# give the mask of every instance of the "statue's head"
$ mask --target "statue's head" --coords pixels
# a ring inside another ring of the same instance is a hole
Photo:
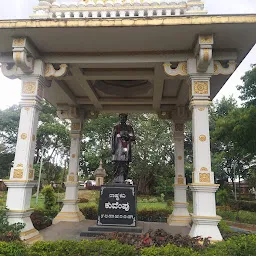
[[[126,123],[128,115],[124,113],[120,113],[122,114],[119,114],[120,122],[121,123]]]

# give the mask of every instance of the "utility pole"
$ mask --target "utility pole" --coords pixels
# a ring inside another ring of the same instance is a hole
[[[39,176],[37,188],[36,199],[36,206],[38,203],[39,191],[40,187],[41,177],[43,162],[43,157],[45,149],[44,147],[42,150],[42,153],[40,161],[40,165]]]
[[[236,180],[236,163],[234,162],[233,166],[234,180],[234,191],[235,201],[237,201],[237,195]]]

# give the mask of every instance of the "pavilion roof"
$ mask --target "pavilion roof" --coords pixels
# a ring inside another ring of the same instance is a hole
[[[184,1],[186,0],[83,0],[72,1],[68,2],[64,1],[58,2],[51,0],[45,0],[43,1],[39,1],[39,5],[34,8],[34,13],[30,17],[34,19],[51,18],[110,18],[153,17],[189,15],[194,15],[207,14],[207,12],[204,8],[204,2],[192,0]]]

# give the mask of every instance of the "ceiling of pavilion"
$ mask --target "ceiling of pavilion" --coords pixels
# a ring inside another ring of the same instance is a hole
[[[185,61],[194,56],[193,52],[196,39],[199,34],[214,34],[213,57],[218,58],[224,53],[223,61],[227,53],[236,58],[238,65],[256,42],[256,22],[248,23],[208,24],[151,26],[109,26],[103,27],[99,26],[69,27],[48,27],[45,20],[45,27],[32,27],[2,28],[0,23],[0,62],[7,60],[12,63],[12,43],[13,37],[26,36],[36,47],[42,59],[47,63],[52,63],[57,70],[60,64],[67,63],[69,71],[66,76],[52,81],[52,86],[45,90],[45,98],[51,103],[56,106],[60,104],[78,105],[91,110],[111,112],[118,112],[122,111],[131,112],[137,111],[142,112],[156,112],[169,110],[177,105],[188,105],[189,88],[186,77],[168,77],[163,70],[163,63],[172,61],[175,66],[175,58]],[[230,76],[217,75],[211,78],[211,100],[215,96]],[[174,18],[176,23],[178,19],[182,21],[185,17]],[[208,16],[201,16],[200,19],[209,19]],[[186,19],[195,19],[195,17],[186,17]]]

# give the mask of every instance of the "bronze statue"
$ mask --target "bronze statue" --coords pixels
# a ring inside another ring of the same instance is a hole
[[[134,131],[132,127],[132,126],[127,124],[127,116],[129,115],[123,113],[119,115],[120,119],[120,123],[113,128],[111,144],[112,154],[112,160],[114,164],[114,178],[113,182],[116,183],[124,183],[127,178],[129,169],[129,163],[131,162],[132,158],[132,154],[131,145],[134,140],[135,142],[135,138]]]

